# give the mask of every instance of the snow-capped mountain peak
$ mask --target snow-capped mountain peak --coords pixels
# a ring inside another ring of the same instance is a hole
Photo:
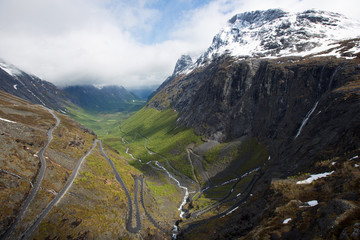
[[[17,75],[21,75],[22,73],[22,71],[18,69],[18,68],[11,64],[7,63],[1,59],[0,60],[0,68],[4,71],[10,75],[14,77]]]
[[[183,72],[183,71],[188,69],[193,63],[193,62],[190,56],[188,55],[182,55],[177,61],[174,70],[173,75],[177,75]]]
[[[264,11],[255,11],[238,14],[231,18],[226,26],[214,37],[213,42],[206,52],[198,59],[197,64],[200,64],[208,59],[224,54],[229,54],[234,56],[255,57],[273,57],[296,56],[305,56],[311,54],[318,53],[331,48],[331,45],[341,40],[352,39],[360,36],[360,23],[349,19],[340,14],[330,12],[314,10],[309,10],[298,13],[290,13],[280,9],[271,9]]]

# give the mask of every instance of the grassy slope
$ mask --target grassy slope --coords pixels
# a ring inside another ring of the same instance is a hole
[[[201,138],[195,135],[192,129],[188,129],[176,126],[176,121],[178,117],[178,113],[171,109],[164,111],[159,111],[153,108],[143,108],[125,120],[123,120],[131,114],[126,115],[119,113],[108,115],[93,115],[83,111],[72,112],[77,115],[75,118],[94,130],[103,142],[119,152],[123,157],[127,158],[129,163],[147,175],[147,186],[158,203],[170,206],[168,201],[178,204],[178,200],[181,199],[181,190],[174,187],[173,182],[168,180],[163,172],[155,170],[148,165],[140,163],[139,161],[131,159],[129,155],[125,153],[127,148],[137,159],[141,159],[143,163],[150,161],[158,161],[164,166],[170,169],[164,159],[155,154],[149,154],[145,147],[147,137],[148,139],[148,147],[153,152],[159,153],[167,158],[173,167],[190,178],[194,179],[186,150],[189,145],[192,147],[202,144]],[[221,183],[239,176],[261,165],[268,158],[268,152],[265,146],[259,143],[256,139],[247,137],[241,141],[220,144],[207,151],[203,156],[205,169],[211,171],[215,185]],[[205,193],[198,201],[193,203],[196,210],[209,204],[226,195],[234,184],[226,184],[228,185],[213,189]],[[236,194],[242,191],[252,177],[252,175],[240,181],[233,194]],[[195,169],[196,173],[200,169]],[[123,142],[123,137],[126,142]]]
[[[126,233],[124,225],[127,211],[127,200],[120,185],[116,181],[109,163],[101,156],[98,146],[90,156],[86,158],[73,185],[42,223],[35,233],[37,239],[43,239],[47,236],[62,238],[86,237],[96,239],[113,239],[119,236],[130,239],[138,238]],[[0,122],[1,155],[0,168],[19,175],[31,181],[35,180],[39,165],[38,151],[47,141],[47,130],[55,124],[55,120],[45,108],[32,104],[0,91],[0,117],[14,121],[17,123]],[[34,221],[36,217],[54,196],[53,192],[59,192],[66,182],[80,157],[92,146],[95,136],[88,130],[67,116],[57,113],[56,114],[61,120],[60,126],[53,131],[53,139],[44,154],[47,164],[45,175],[40,189],[21,222],[15,230],[14,235],[19,236]],[[29,182],[4,173],[0,173],[1,218],[0,235],[7,229],[31,188]],[[131,195],[134,195],[134,181],[132,176],[141,174],[138,170],[134,169],[127,161],[114,151],[104,146],[107,154],[113,161],[129,190]],[[78,108],[78,118],[82,118],[95,126],[100,125],[99,130],[105,132],[112,127],[110,123],[118,121],[108,116],[99,116],[97,120],[109,118],[108,124],[102,125],[95,122],[96,116],[87,113]],[[151,223],[145,220],[143,224],[143,235],[153,234],[157,231]],[[148,204],[153,207],[148,212],[157,211],[152,199],[147,199]],[[118,118],[125,114],[113,114]],[[146,185],[144,191],[148,191]]]
[[[101,138],[106,135],[110,134],[113,129],[117,127],[118,124],[131,116],[133,112],[121,112],[105,114],[103,113],[92,113],[74,105],[67,107],[70,116],[74,119],[95,132],[99,138]]]
[[[101,154],[98,147],[87,157],[81,170],[73,185],[62,201],[55,207],[42,223],[36,234],[35,238],[43,238],[40,236],[67,238],[67,237],[76,238],[76,237],[105,239],[108,238],[114,239],[119,237],[133,239],[126,231],[125,228],[127,208],[127,199],[121,186],[116,180],[110,165]],[[117,154],[111,150],[106,152],[113,161],[132,196],[134,193],[134,182],[131,175],[140,174],[135,170],[122,158]],[[150,224],[145,228],[154,228]]]
[[[128,158],[130,157],[124,153],[129,146],[130,151],[136,158],[140,158],[144,161],[157,160],[164,163],[164,159],[160,158],[155,155],[150,155],[145,148],[145,137],[149,138],[148,147],[155,152],[160,153],[168,158],[174,167],[190,177],[192,177],[192,173],[188,161],[186,153],[186,147],[191,143],[201,143],[200,137],[196,136],[191,129],[177,128],[175,122],[178,116],[177,112],[173,110],[159,111],[152,108],[144,108],[134,114],[130,113],[97,114],[91,113],[75,106],[69,108],[69,114],[74,120],[78,121],[94,131],[103,142],[120,152],[124,156]],[[129,143],[126,147],[123,143],[122,138],[124,136]],[[133,163],[136,167],[141,168],[138,163]]]
[[[160,219],[168,218],[172,219],[178,216],[178,212],[177,208],[183,194],[183,192],[174,186],[172,181],[167,179],[162,171],[156,171],[148,165],[142,164],[139,162],[131,159],[129,155],[125,153],[128,146],[130,148],[129,152],[134,153],[135,157],[143,159],[145,161],[148,157],[152,159],[160,160],[162,159],[155,155],[149,155],[145,148],[145,138],[139,135],[139,133],[143,134],[143,132],[136,132],[132,136],[131,133],[125,138],[132,143],[124,145],[121,138],[126,134],[121,131],[121,124],[131,122],[136,123],[131,126],[142,125],[141,119],[134,121],[137,117],[129,117],[134,113],[122,113],[122,112],[110,114],[90,113],[82,109],[72,106],[69,110],[71,116],[78,121],[93,130],[105,145],[109,146],[122,156],[126,158],[130,164],[148,175],[146,179],[147,185],[156,202],[161,203],[166,203],[163,210],[172,209],[167,216],[156,216],[155,212],[153,213],[155,218]],[[159,116],[156,117],[152,116],[158,124],[160,118],[164,118],[165,115],[170,115],[167,113],[163,114],[159,112]],[[169,120],[168,124],[171,125],[176,118],[176,114],[165,120],[165,122]],[[150,127],[155,124],[153,120],[148,126]],[[151,146],[150,139],[149,141],[149,148]],[[143,110],[139,110],[140,114]],[[175,187],[177,191],[173,191]],[[146,115],[148,116],[149,111]],[[124,120],[130,118],[126,121]],[[134,114],[138,115],[139,113]]]
[[[195,135],[192,129],[186,129],[182,127],[177,127],[175,123],[178,117],[178,113],[176,111],[169,109],[165,111],[161,111],[151,108],[144,108],[136,113],[121,125],[121,131],[127,134],[126,139],[129,143],[129,148],[135,150],[135,157],[139,158],[146,161],[153,160],[157,160],[165,164],[164,159],[160,158],[156,155],[150,155],[144,147],[145,145],[144,135],[148,138],[148,147],[151,151],[162,154],[168,158],[173,167],[189,177],[193,179],[191,168],[187,158],[186,147],[192,143],[198,144],[202,141],[199,136]]]

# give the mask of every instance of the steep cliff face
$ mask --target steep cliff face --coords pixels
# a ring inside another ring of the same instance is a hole
[[[241,210],[223,219],[215,217],[185,226],[184,236],[187,240],[206,236],[210,239],[237,239],[243,235],[247,239],[281,238],[290,239],[314,238],[316,236],[328,236],[338,238],[342,234],[353,234],[354,224],[360,219],[351,213],[359,212],[359,208],[352,208],[353,204],[357,204],[358,190],[358,162],[348,162],[352,155],[358,157],[360,146],[360,38],[342,41],[336,41],[316,53],[312,51],[295,56],[276,56],[281,50],[262,58],[255,54],[246,56],[233,54],[231,50],[219,51],[224,47],[230,47],[223,40],[219,46],[213,44],[195,63],[176,75],[172,75],[161,87],[147,105],[161,110],[169,108],[175,109],[179,114],[176,125],[194,128],[197,133],[210,140],[228,142],[246,136],[254,137],[261,143],[266,145],[270,153],[269,160],[259,174],[259,179],[243,203],[236,206]],[[290,177],[298,179],[297,173],[316,173],[336,170],[335,177],[308,187],[298,187]],[[298,205],[305,201],[310,201],[312,197],[322,201],[322,205],[314,210],[303,210]],[[290,212],[296,220],[291,227],[283,227],[281,223]],[[301,22],[305,17],[307,21],[324,22],[324,19],[312,17],[303,13],[296,17]],[[335,208],[341,218],[331,218]],[[209,237],[209,226],[216,226],[210,230],[214,234]],[[311,225],[307,224],[309,216],[313,219]],[[239,18],[249,17],[245,14],[236,18],[233,23]],[[282,18],[283,14],[267,20]],[[190,230],[199,227],[196,232]],[[281,184],[275,181],[281,179]]]
[[[345,134],[345,129],[352,134],[358,134],[355,124],[359,124],[358,101],[349,101],[359,93],[355,91],[360,78],[360,68],[358,59],[351,60],[331,58],[295,59],[288,58],[272,60],[250,60],[237,62],[232,58],[224,57],[199,71],[183,76],[179,76],[160,91],[156,97],[148,105],[163,109],[170,106],[181,113],[177,123],[189,127],[193,127],[200,134],[219,141],[228,141],[246,135],[250,135],[258,138],[269,146],[272,152],[286,159],[289,155],[294,154],[291,160],[295,162],[297,157],[305,157],[294,153],[301,147],[293,147],[291,151],[283,156],[284,148],[291,146],[301,146],[303,152],[308,147],[312,148],[314,153],[314,145],[320,149],[337,143],[341,135]],[[354,89],[349,92],[339,90],[350,84],[354,84]],[[304,127],[300,127],[307,115],[315,107]],[[352,96],[346,101],[340,99],[345,99],[347,95]],[[288,170],[287,164],[283,163],[284,168]],[[317,136],[313,139],[315,132]]]

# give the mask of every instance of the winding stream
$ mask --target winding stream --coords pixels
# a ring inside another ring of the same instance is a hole
[[[184,213],[185,213],[182,209],[183,207],[186,203],[189,196],[189,192],[188,188],[182,185],[181,185],[180,181],[173,176],[168,170],[157,161],[155,161],[155,165],[162,170],[166,172],[169,178],[176,182],[177,186],[182,189],[185,190],[185,194],[181,203],[178,209],[180,212],[179,216],[181,217],[179,218],[184,218]],[[155,154],[158,155],[166,160],[168,164],[170,165],[170,164],[167,159],[161,155],[157,153],[153,152],[147,147],[148,141],[147,137],[140,135],[145,138],[145,147],[149,154],[151,155]],[[138,161],[143,162],[139,159],[137,159],[132,155],[134,154],[129,153],[129,148],[126,149],[126,154],[128,154],[131,158],[135,160],[140,160]],[[127,142],[123,136],[122,139],[123,143],[125,143]],[[150,161],[145,164],[149,164],[153,162]]]
[[[180,218],[184,218],[184,213],[185,213],[182,209],[185,204],[186,204],[188,196],[189,196],[189,192],[187,187],[181,185],[179,181],[164,167],[160,165],[158,161],[155,162],[155,163],[157,166],[165,171],[169,177],[170,178],[175,181],[178,187],[185,190],[185,194],[182,202],[178,209],[180,212]]]
[[[297,132],[297,133],[294,138],[295,139],[299,136],[303,128],[306,124],[311,116],[315,110],[319,102],[320,101],[317,101],[312,108],[306,115],[302,122],[300,127]]]

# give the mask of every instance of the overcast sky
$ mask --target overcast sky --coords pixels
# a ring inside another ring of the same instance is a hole
[[[210,45],[213,37],[233,14],[251,10],[278,8],[290,11],[300,11],[313,8],[338,12],[355,19],[360,20],[360,5],[358,0],[212,0],[55,0],[0,0],[0,58],[57,85],[71,85],[88,83],[101,84],[115,84],[127,87],[147,86],[161,83],[171,74],[177,59],[183,54],[188,54],[196,58]]]

